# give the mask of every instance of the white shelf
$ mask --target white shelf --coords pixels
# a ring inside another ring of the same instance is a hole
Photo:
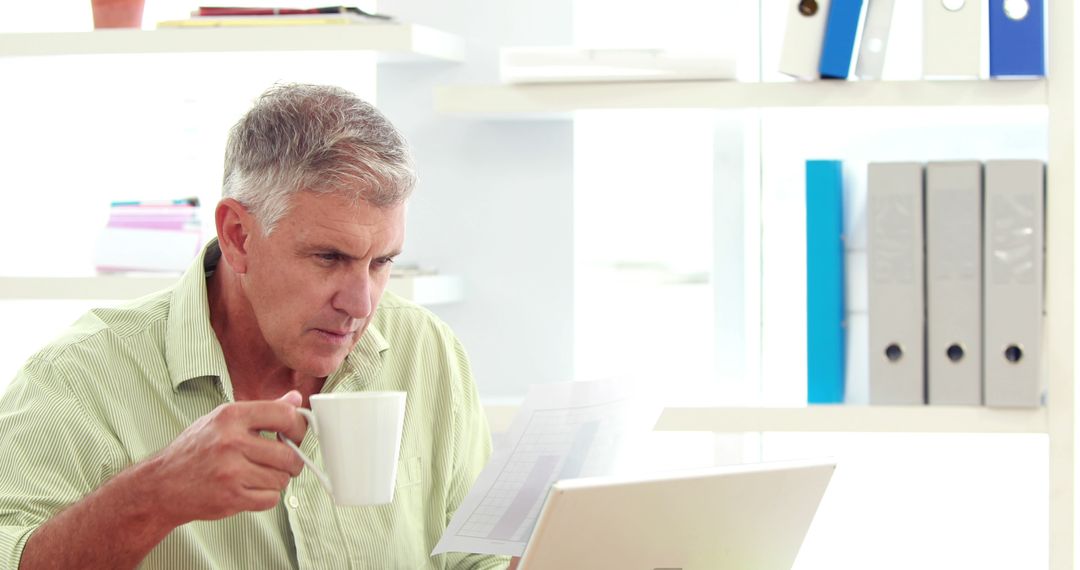
[[[172,286],[179,277],[102,275],[83,277],[0,277],[0,299],[48,300],[53,299],[111,300],[124,300],[134,298]],[[460,277],[445,275],[391,277],[388,290],[421,305],[435,305],[456,302],[462,299],[462,281]]]
[[[0,56],[36,56],[59,55],[282,51],[378,51],[382,61],[421,61],[440,60],[458,62],[464,60],[464,42],[456,36],[423,26],[395,23],[374,23],[357,25],[298,26],[233,28],[134,30],[101,30],[89,32],[0,34]]]
[[[666,407],[655,427],[656,431],[702,431],[722,433],[763,432],[929,433],[1048,433],[1048,421],[1046,409],[998,409],[978,407],[931,407],[853,406],[818,406],[799,408],[705,407]],[[484,404],[493,433],[509,429],[519,406],[508,404]]]
[[[728,408],[682,407],[667,408],[656,425],[658,431],[767,432],[827,432],[948,433],[1047,433],[1048,423],[1045,409],[1000,409],[980,407],[896,406],[837,405],[799,408]]]
[[[0,277],[0,299],[47,300],[72,299],[77,300],[124,300],[131,299],[170,287],[177,282],[178,276],[164,277],[142,276],[103,275],[82,277]]]
[[[463,282],[461,277],[448,275],[427,275],[425,276],[391,277],[388,290],[402,297],[422,305],[437,305],[458,302],[463,299]]]
[[[1045,80],[899,81],[836,81],[749,83],[730,81],[693,81],[510,85],[466,85],[437,88],[435,98],[437,110],[448,114],[505,115],[558,115],[580,110],[601,109],[697,108],[720,109],[757,108],[935,106],[941,107],[1000,106],[1041,106],[1047,104],[1047,85]]]

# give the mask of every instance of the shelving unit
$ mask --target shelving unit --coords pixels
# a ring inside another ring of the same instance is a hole
[[[598,109],[657,109],[661,108],[746,109],[904,107],[959,107],[1036,108],[1048,110],[1049,158],[1047,201],[1046,346],[1050,396],[1046,408],[1027,410],[975,408],[827,406],[800,408],[738,408],[715,406],[666,408],[655,429],[666,431],[746,432],[1009,433],[1048,434],[1050,450],[1050,569],[1072,569],[1077,561],[1076,490],[1076,415],[1079,404],[1075,388],[1076,264],[1076,144],[1075,90],[1077,50],[1073,39],[1077,14],[1070,0],[1049,0],[1050,79],[1010,81],[820,82],[746,83],[719,81],[615,83],[543,85],[485,85],[449,86],[436,90],[435,107],[445,114],[489,119],[564,118],[578,111]],[[380,62],[463,61],[463,41],[437,30],[408,24],[375,24],[347,27],[109,31],[45,34],[0,34],[0,56],[339,50],[378,52]],[[0,299],[129,298],[170,285],[174,279],[101,276],[76,278],[0,278]],[[391,290],[424,304],[461,299],[461,278],[438,276],[439,284],[425,277],[391,281]],[[508,428],[518,407],[512,404],[484,405],[494,432]]]
[[[51,299],[122,300],[134,298],[172,286],[178,277],[101,275],[82,277],[0,277],[0,299],[46,300]],[[442,275],[392,276],[388,286],[389,291],[421,305],[436,305],[461,301],[463,294],[462,278],[456,276]]]
[[[236,28],[133,30],[101,30],[89,32],[0,34],[0,56],[30,56],[224,52],[295,51],[376,51],[381,62],[440,61],[458,62],[464,60],[464,42],[459,38],[441,31],[418,25],[398,23],[374,23],[359,25],[299,26]]]
[[[510,85],[463,85],[443,87],[436,92],[436,108],[445,114],[491,120],[564,119],[579,111],[606,109],[749,109],[894,107],[915,108],[1038,108],[1046,111],[1049,148],[1046,205],[1046,280],[1044,348],[1049,397],[1045,408],[1020,410],[983,408],[921,407],[819,406],[803,408],[666,407],[655,429],[664,431],[753,432],[1015,433],[1047,434],[1049,441],[1049,567],[1053,570],[1073,569],[1077,562],[1077,412],[1079,405],[1076,388],[1076,224],[1080,217],[1076,201],[1076,66],[1080,58],[1074,40],[1078,14],[1069,0],[1048,0],[1049,78],[1026,80],[864,82],[842,81],[747,83],[716,81]],[[514,404],[492,403],[484,406],[494,430],[507,429],[517,408]]]

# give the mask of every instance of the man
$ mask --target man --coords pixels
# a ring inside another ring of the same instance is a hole
[[[172,289],[115,308],[90,311],[59,339],[28,360],[0,402],[0,567],[9,568],[341,568],[504,568],[506,558],[462,554],[429,557],[432,549],[490,453],[490,438],[464,351],[447,326],[425,310],[385,292],[392,264],[404,241],[406,201],[415,183],[410,155],[398,132],[376,109],[342,89],[288,84],[267,91],[229,134],[222,199],[215,210],[216,238]],[[305,451],[318,456],[318,443],[296,410],[314,393],[401,389],[409,393],[395,498],[388,506],[338,508],[292,451],[273,437],[275,432],[300,443]]]

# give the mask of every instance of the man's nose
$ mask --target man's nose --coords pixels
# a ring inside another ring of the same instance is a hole
[[[340,286],[332,301],[333,308],[347,314],[351,318],[360,320],[369,317],[373,309],[373,305],[371,297],[372,287],[372,280],[367,271],[363,270],[350,275]]]

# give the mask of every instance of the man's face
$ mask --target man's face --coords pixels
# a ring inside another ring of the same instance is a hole
[[[393,257],[400,253],[404,241],[405,205],[382,209],[337,195],[301,192],[293,196],[288,214],[281,218],[269,236],[263,236],[260,229],[249,233],[247,270],[241,280],[263,337],[280,362],[296,372],[324,378],[336,370],[364,332],[388,282]]]

